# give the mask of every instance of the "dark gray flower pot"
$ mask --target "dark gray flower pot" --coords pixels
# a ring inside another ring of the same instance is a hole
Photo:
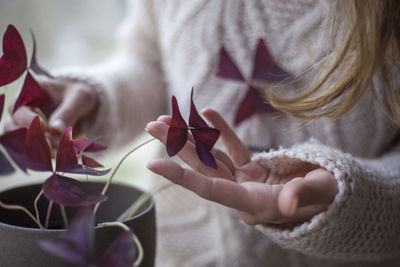
[[[36,226],[26,214],[20,211],[13,211],[0,208],[0,267],[65,267],[76,266],[54,257],[41,250],[37,245],[38,238],[47,238],[56,235],[64,230],[42,230],[35,228]],[[144,250],[144,260],[141,266],[154,266],[154,262],[156,245],[156,230],[155,209],[154,200],[150,199],[141,209],[137,215],[125,222],[135,233],[141,242]],[[109,189],[107,195],[110,199],[101,204],[96,216],[97,223],[113,221],[144,192],[129,185],[113,184]],[[0,192],[0,200],[8,204],[19,204],[27,208],[34,214],[33,207],[34,200],[41,188],[41,185],[30,185],[7,190],[8,191]],[[105,228],[96,228],[96,258],[98,259],[109,245],[117,236],[122,231],[118,228],[114,227],[107,227]],[[54,205],[50,221],[50,226],[56,228],[63,224],[58,207]],[[45,216],[48,203],[49,202],[42,197],[38,204],[41,216]],[[67,208],[67,216],[70,218],[80,209],[78,208]],[[103,183],[87,183],[99,191],[103,188]]]

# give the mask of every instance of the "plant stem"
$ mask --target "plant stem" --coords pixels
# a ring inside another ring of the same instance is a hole
[[[132,232],[132,236],[134,243],[135,243],[138,250],[138,256],[136,260],[133,265],[134,266],[139,266],[143,260],[144,253],[143,252],[143,248],[140,242],[140,241],[133,231]],[[99,224],[98,223],[98,227],[113,227],[111,226],[119,227],[126,231],[131,231],[129,227],[125,224],[121,222],[108,222]]]
[[[45,225],[46,229],[48,229],[49,220],[51,211],[52,210],[53,202],[54,201],[49,201],[48,209],[46,214],[46,218]]]
[[[60,209],[63,221],[65,228],[66,230],[68,227],[68,222],[66,214],[65,206],[62,205],[58,205],[60,206]]]
[[[0,202],[0,207],[11,210],[20,210],[26,213],[38,226],[41,230],[44,230],[44,228],[40,222],[41,221],[38,221],[32,213],[28,211],[25,207],[17,205],[10,205],[6,204],[1,201]]]
[[[168,183],[160,186],[148,192],[142,194],[135,202],[131,204],[131,206],[127,209],[117,218],[116,222],[121,222],[126,220],[134,216],[137,212],[151,197],[160,192],[174,185],[176,185],[172,183]]]
[[[114,170],[112,174],[104,187],[101,194],[104,195],[105,195],[116,173],[120,167],[123,162],[125,161],[128,156],[143,146],[151,142],[157,138],[152,138],[148,140],[135,147],[126,154],[119,162],[117,166]],[[95,215],[97,211],[100,204],[101,203],[97,203],[94,208],[93,214]]]
[[[36,215],[36,219],[40,224],[40,219],[39,212],[37,204],[38,204],[38,201],[43,193],[43,189],[42,189],[37,196],[34,201],[34,207]]]

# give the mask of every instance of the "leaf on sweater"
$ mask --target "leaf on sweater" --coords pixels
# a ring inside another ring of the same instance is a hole
[[[232,80],[245,81],[242,75],[237,67],[233,62],[230,56],[229,55],[226,51],[224,47],[221,47],[219,55],[219,60],[218,67],[216,75],[222,78],[230,79]]]
[[[250,86],[247,91],[245,96],[240,103],[238,108],[236,112],[234,124],[238,125],[245,120],[258,113],[262,113],[264,112],[269,113],[278,112],[274,107],[269,104],[262,98],[260,96],[259,92],[254,88]]]
[[[291,75],[285,71],[278,65],[270,54],[266,45],[263,39],[259,39],[257,46],[256,52],[254,56],[254,62],[252,78],[254,80],[259,80],[273,82],[277,82],[282,81],[290,77]]]
[[[257,45],[253,60],[253,72],[250,79],[246,79],[240,74],[239,69],[233,62],[231,58],[224,48],[221,49],[219,57],[217,76],[228,79],[242,81],[247,85],[247,90],[236,111],[234,120],[234,124],[237,125],[256,114],[265,113],[276,113],[278,111],[265,101],[260,92],[264,90],[253,84],[255,80],[258,80],[271,83],[282,81],[290,78],[292,76],[280,67],[275,61],[271,55],[263,39],[259,39]]]
[[[24,72],[27,68],[27,57],[25,47],[21,36],[17,30],[13,25],[8,25],[7,29],[3,36],[3,54],[0,60],[0,86],[3,86],[12,82],[19,78]]]

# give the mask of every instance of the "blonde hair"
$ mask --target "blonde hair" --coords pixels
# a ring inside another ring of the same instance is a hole
[[[385,86],[383,96],[383,100],[388,107],[391,117],[400,125],[400,98],[398,89],[392,87],[390,82],[389,65],[398,63],[400,47],[400,1],[396,0],[338,0],[332,14],[331,48],[326,56],[315,65],[318,69],[318,73],[308,87],[295,96],[289,97],[280,96],[269,89],[266,93],[266,98],[273,106],[280,110],[291,114],[296,117],[309,119],[323,117],[338,118],[352,108],[370,86],[374,74],[379,71],[382,75]]]

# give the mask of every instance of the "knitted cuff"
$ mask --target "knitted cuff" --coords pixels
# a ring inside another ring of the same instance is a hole
[[[282,247],[296,250],[302,253],[323,258],[336,259],[348,259],[349,256],[353,259],[366,259],[364,253],[358,255],[357,246],[351,243],[345,243],[349,240],[348,236],[351,235],[355,225],[351,225],[355,222],[352,217],[353,208],[358,208],[349,206],[349,199],[352,198],[354,182],[352,174],[361,172],[359,165],[350,155],[324,145],[315,140],[311,140],[303,144],[296,145],[291,148],[287,149],[282,148],[275,151],[260,153],[254,156],[253,160],[257,161],[261,164],[269,168],[274,168],[278,172],[284,172],[286,167],[291,160],[295,159],[319,165],[324,168],[333,173],[338,185],[338,192],[334,200],[326,210],[316,215],[309,221],[303,223],[292,228],[284,227],[277,225],[257,225],[256,229],[268,236]]]

